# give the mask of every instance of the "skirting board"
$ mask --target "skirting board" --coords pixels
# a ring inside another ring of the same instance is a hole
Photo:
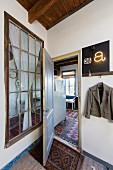
[[[40,137],[34,142],[23,151],[18,155],[10,162],[0,170],[8,170],[15,165],[18,160],[20,159],[29,151],[38,143],[39,143],[40,139],[41,141],[42,136]]]
[[[110,164],[96,157],[85,151],[83,151],[83,155],[87,156],[87,157],[91,158],[97,162],[103,165],[108,169],[106,170],[113,170],[113,165]]]

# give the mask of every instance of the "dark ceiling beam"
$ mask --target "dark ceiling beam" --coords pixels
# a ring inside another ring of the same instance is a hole
[[[58,0],[38,0],[36,4],[28,11],[28,19],[29,23],[32,23],[47,11],[51,6],[55,4]]]
[[[66,66],[74,64],[78,64],[78,62],[74,62],[76,63],[66,63],[62,65],[57,66],[58,69],[60,69],[60,67]]]
[[[56,65],[58,65],[66,63],[78,62],[78,56],[77,58],[73,57],[75,58],[66,59],[68,60],[56,61],[53,63]]]
[[[54,63],[54,67],[60,68],[59,67],[75,64],[78,64],[78,60],[74,60],[72,61],[67,61],[58,63]]]

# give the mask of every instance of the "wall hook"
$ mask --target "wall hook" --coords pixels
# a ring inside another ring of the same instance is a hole
[[[89,69],[89,76],[91,76],[91,73]]]

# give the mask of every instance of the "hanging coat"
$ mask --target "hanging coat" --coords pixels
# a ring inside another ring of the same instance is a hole
[[[100,101],[100,94],[99,90],[100,84],[99,82],[98,84],[90,88],[89,88],[88,92],[87,101],[87,106],[86,110],[85,117],[89,119],[91,114],[92,115],[97,117],[101,117],[111,120],[113,120],[113,88],[112,88],[108,86],[103,83],[101,83],[103,87],[102,90],[102,98]]]

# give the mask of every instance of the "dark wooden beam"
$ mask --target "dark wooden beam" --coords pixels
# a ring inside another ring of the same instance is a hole
[[[72,60],[68,61],[69,60],[57,63],[54,63],[54,67],[60,68],[60,67],[69,65],[78,64],[78,60]]]
[[[58,0],[38,0],[36,4],[28,11],[28,19],[29,23],[32,23],[47,11],[51,6],[55,4]]]

